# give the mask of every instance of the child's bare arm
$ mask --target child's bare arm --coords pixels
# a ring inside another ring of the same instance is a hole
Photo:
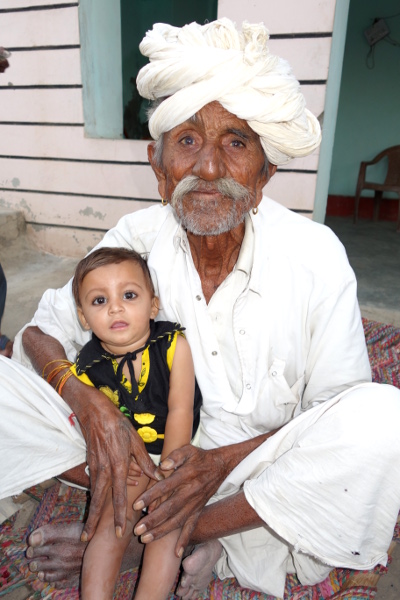
[[[165,459],[172,451],[185,445],[190,443],[192,435],[193,421],[193,412],[195,381],[194,367],[191,353],[189,345],[185,338],[178,336],[176,346],[170,377],[170,386],[168,400],[168,414],[167,416],[163,449],[161,456],[161,460]],[[149,513],[154,509],[166,498],[160,498],[148,506]],[[164,478],[169,476],[174,471],[162,470],[162,475]],[[152,487],[155,483],[149,480],[148,487]]]
[[[195,377],[192,357],[189,345],[186,339],[178,334],[175,352],[170,375],[170,386],[168,400],[168,414],[166,423],[164,443],[161,460],[165,459],[172,451],[189,443],[192,437],[193,417],[193,410],[195,383]]]

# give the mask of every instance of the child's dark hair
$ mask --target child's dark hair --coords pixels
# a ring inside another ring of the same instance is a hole
[[[72,291],[77,306],[81,307],[79,296],[81,286],[84,279],[88,273],[100,267],[112,264],[118,264],[127,261],[131,261],[138,265],[142,270],[144,276],[149,290],[154,298],[155,292],[149,269],[146,260],[138,253],[134,250],[120,247],[102,247],[92,252],[79,262],[76,268],[72,284]]]

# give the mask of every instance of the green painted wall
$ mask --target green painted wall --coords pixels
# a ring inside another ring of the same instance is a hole
[[[360,162],[371,159],[383,149],[390,146],[400,144],[400,7],[399,0],[350,0],[350,6],[337,121],[332,160],[329,193],[335,195],[354,195]],[[376,17],[384,17],[390,30],[390,37],[398,42],[397,46],[384,41],[378,42],[375,46],[373,58],[375,67],[371,69],[367,66],[367,56],[370,48],[363,33],[366,28],[370,27]],[[384,178],[384,171],[380,168],[379,176]]]
[[[81,63],[83,87],[82,94],[85,125],[85,134],[89,137],[112,138],[121,138],[123,126],[122,103],[121,29],[119,0],[80,0],[79,9],[79,20],[81,47]]]

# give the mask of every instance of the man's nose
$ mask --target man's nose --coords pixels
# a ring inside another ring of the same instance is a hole
[[[212,143],[207,143],[196,153],[196,162],[192,170],[192,174],[199,177],[204,180],[208,181],[212,181],[219,178],[225,177],[226,173],[225,164],[221,155],[220,149]]]

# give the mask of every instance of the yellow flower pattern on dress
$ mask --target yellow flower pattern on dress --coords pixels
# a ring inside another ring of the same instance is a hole
[[[98,389],[102,392],[108,397],[115,406],[119,408],[120,405],[119,400],[119,395],[118,390],[113,391],[110,387],[106,386],[102,386]]]
[[[139,414],[136,413],[133,415],[136,422],[142,425],[147,425],[153,422],[155,418],[155,415],[149,413],[145,413]]]
[[[137,432],[140,436],[143,439],[144,443],[149,443],[153,442],[157,439],[164,439],[164,434],[157,434],[157,431],[147,426],[138,429]]]

